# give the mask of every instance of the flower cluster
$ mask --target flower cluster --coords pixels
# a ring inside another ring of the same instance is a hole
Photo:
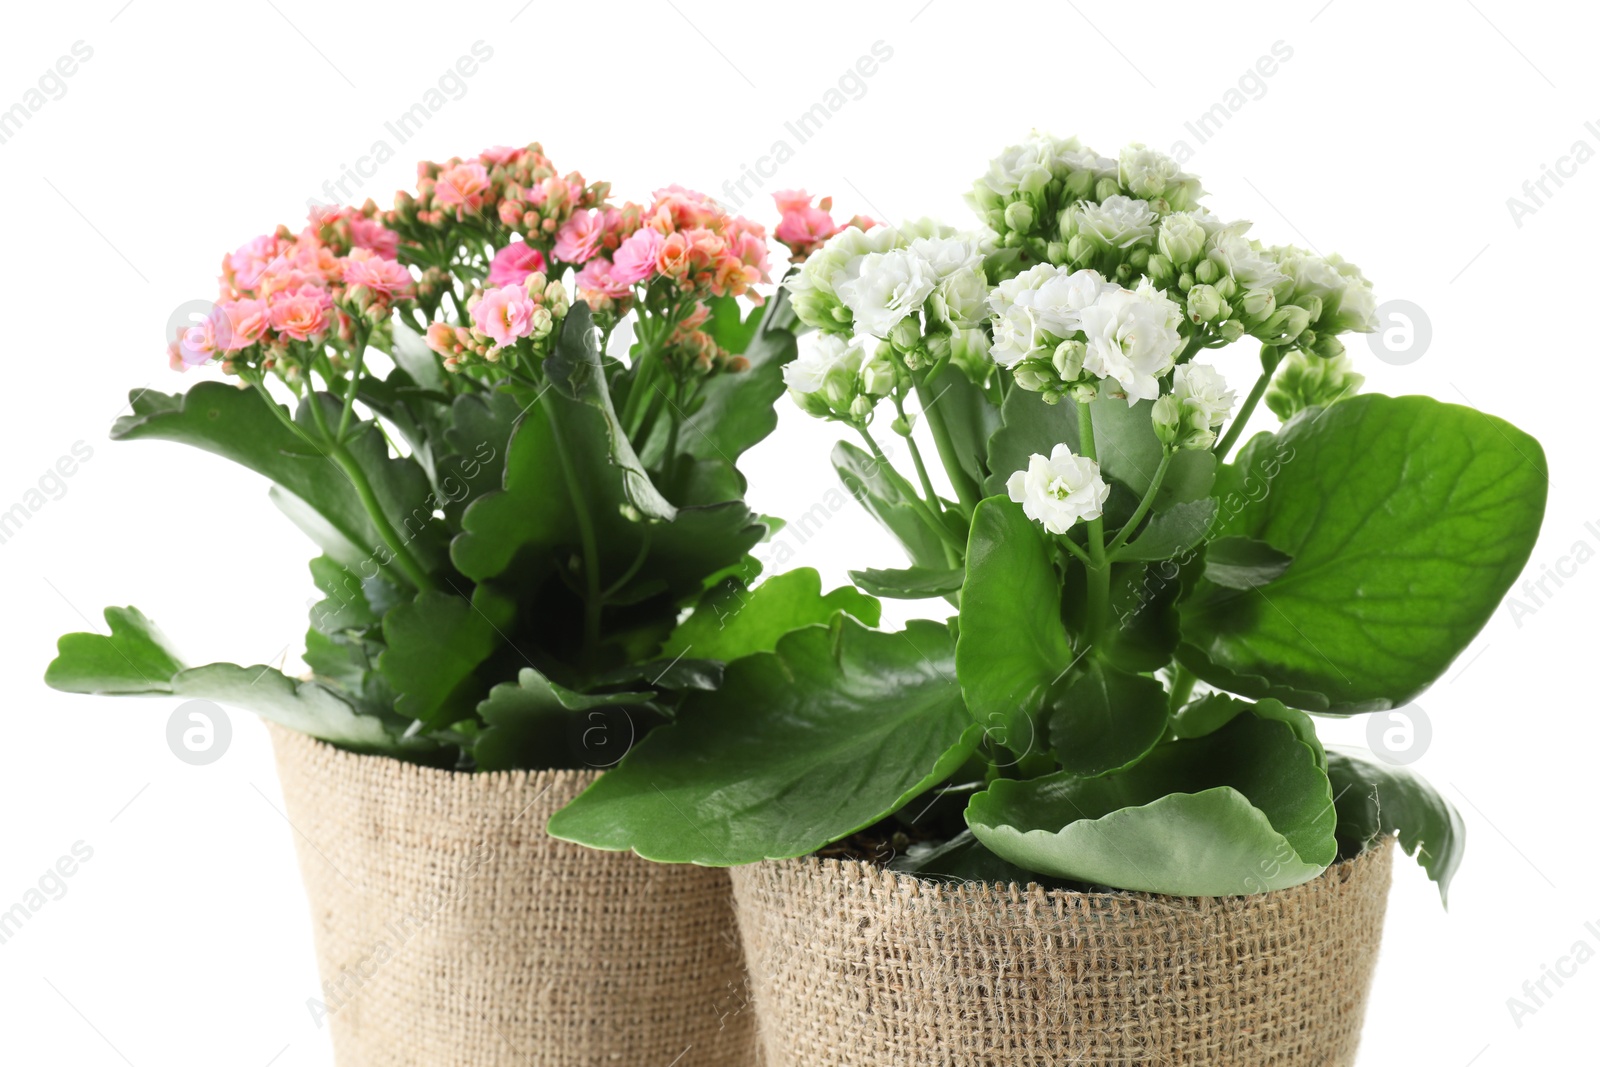
[[[1347,354],[1325,359],[1297,351],[1290,354],[1279,367],[1264,396],[1267,407],[1281,419],[1286,421],[1302,410],[1313,407],[1324,407],[1355,394],[1366,378],[1354,369]]]
[[[875,221],[865,216],[856,215],[843,224],[836,224],[831,215],[832,197],[824,197],[814,205],[812,196],[803,190],[787,190],[774,193],[773,198],[782,217],[774,232],[774,237],[789,249],[791,263],[802,263],[827,240],[847,228],[866,230],[876,225]]]
[[[949,359],[980,380],[988,376],[990,340],[987,328],[989,286],[984,261],[993,248],[993,235],[985,231],[964,233],[924,218],[898,227],[846,228],[831,238],[786,282],[797,317],[824,332],[861,333],[888,342],[909,369]]]
[[[327,344],[337,349],[351,345],[359,332],[368,331],[387,319],[392,308],[416,295],[416,279],[396,258],[398,236],[381,225],[374,205],[362,209],[314,210],[307,226],[297,234],[284,227],[255,238],[223,258],[220,296],[207,320],[186,329],[169,347],[169,362],[178,371],[219,359],[228,374],[253,366],[294,377]]]
[[[607,183],[588,184],[578,172],[560,176],[537,142],[521,148],[493,147],[470,159],[456,157],[442,163],[427,161],[419,163],[416,193],[399,192],[388,218],[389,227],[424,245],[437,233],[466,226],[491,237],[503,239],[506,231],[536,240],[549,239],[574,212],[603,204],[610,190]]]
[[[565,289],[559,281],[548,281],[541,271],[529,271],[519,280],[477,292],[467,301],[472,323],[469,327],[433,322],[425,333],[428,346],[440,355],[447,370],[458,371],[465,365],[479,359],[491,363],[500,362],[504,351],[525,340],[531,343],[520,350],[534,363],[546,354],[550,340],[556,333],[570,306]]]
[[[1216,441],[1216,432],[1233,412],[1237,399],[1221,374],[1209,365],[1191,363],[1174,369],[1172,392],[1157,399],[1152,409],[1152,422],[1158,439],[1169,449],[1210,449]]]
[[[872,337],[849,338],[838,333],[818,333],[809,337],[796,359],[783,367],[783,378],[791,396],[802,409],[813,416],[860,423],[869,417],[878,400],[892,392],[896,383],[897,371],[888,354],[888,346]]]

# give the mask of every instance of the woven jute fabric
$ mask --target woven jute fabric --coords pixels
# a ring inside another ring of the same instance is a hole
[[[654,865],[631,854],[598,852],[550,838],[543,832],[548,817],[596,778],[588,771],[456,773],[345,752],[287,730],[272,728],[279,773],[311,906],[322,990],[307,1003],[319,1026],[330,1029],[338,1067],[725,1067],[750,1067],[756,1039],[725,870]]]
[[[1081,893],[985,883],[939,884],[857,862],[807,860],[763,863],[733,870],[735,898],[764,1051],[769,1067],[1052,1067],[1069,1064],[1207,1067],[1348,1067],[1353,1064],[1380,940],[1392,866],[1391,845],[1381,844],[1297,888],[1249,897],[1192,899],[1125,893]]]

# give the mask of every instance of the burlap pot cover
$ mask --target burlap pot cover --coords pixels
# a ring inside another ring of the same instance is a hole
[[[309,897],[323,989],[307,1006],[331,1035],[339,1067],[643,1067],[749,1067],[755,1056],[754,1030],[725,870],[655,865],[629,854],[593,851],[545,836],[546,819],[596,777],[592,771],[455,773],[345,752],[276,726],[271,730],[286,804]]]
[[[1116,893],[1085,894],[992,884],[940,884],[854,862],[807,860],[763,863],[733,870],[734,891],[762,1043],[769,1067],[1027,1067],[1139,1065],[1214,1067],[1346,1067],[1353,1064],[1380,939],[1392,866],[1392,848],[1385,843],[1295,889],[1248,897],[1195,899]]]

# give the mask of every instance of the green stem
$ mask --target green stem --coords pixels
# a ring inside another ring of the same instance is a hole
[[[1222,439],[1217,444],[1213,450],[1220,460],[1226,460],[1230,450],[1241,434],[1250,416],[1264,394],[1272,376],[1272,371],[1264,371],[1259,377]]]
[[[901,394],[897,391],[893,396],[893,401],[901,422],[906,428],[904,438],[907,443],[926,501],[933,510],[942,512],[942,508],[917,444],[911,434],[911,428],[906,416]]]
[[[357,329],[354,334],[353,345],[355,351],[353,364],[350,373],[350,379],[346,390],[343,407],[336,437],[338,441],[343,442],[349,427],[364,365],[366,342],[364,331]]]
[[[587,506],[575,467],[562,435],[557,410],[546,390],[539,397],[552,424],[552,436],[578,526],[584,560],[585,596],[584,655],[585,663],[590,660],[599,640],[601,613],[604,601],[600,584],[599,549],[594,523]]]
[[[364,509],[394,558],[395,563],[414,587],[420,591],[431,591],[436,587],[426,572],[408,550],[405,543],[385,513],[365,472],[340,442],[332,437],[317,395],[313,392],[306,402],[328,449],[327,456],[349,479]]]
[[[1104,631],[1109,611],[1110,589],[1110,570],[1106,555],[1103,516],[1088,521],[1090,563],[1087,570],[1087,591],[1088,623],[1086,631],[1087,647],[1092,647],[1100,638]],[[1080,449],[1083,456],[1097,462],[1097,456],[1090,403],[1079,402]]]
[[[928,423],[939,455],[964,510],[969,514],[975,509],[982,496],[981,489],[961,464],[961,458],[953,442],[947,424],[937,403],[940,394],[929,398],[926,382],[941,373],[948,365],[948,359],[939,361],[927,374],[920,377],[912,376],[924,417]]]
[[[944,523],[939,515],[931,510],[909,483],[891,463],[863,424],[851,423],[868,446],[875,460],[898,485],[908,501],[922,516],[946,545],[948,561],[953,565],[959,563],[964,553],[964,547]]]
[[[1149,511],[1172,461],[1174,453],[1165,450],[1151,483],[1136,509],[1130,518],[1106,549],[1108,555],[1114,555],[1126,542]]]

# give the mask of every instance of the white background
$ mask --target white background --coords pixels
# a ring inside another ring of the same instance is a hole
[[[782,138],[796,151],[746,211],[774,223],[768,191],[793,186],[835,195],[840,215],[969,217],[959,197],[993,154],[1037,125],[1112,153],[1132,139],[1170,151],[1185,140],[1219,214],[1256,219],[1256,237],[1344,253],[1374,278],[1380,300],[1410,300],[1431,320],[1432,343],[1407,365],[1380,362],[1360,337],[1351,348],[1372,389],[1474,403],[1536,434],[1550,453],[1550,511],[1528,575],[1567,571],[1514,618],[1506,607],[1422,703],[1434,732],[1419,766],[1465,813],[1471,843],[1447,913],[1418,868],[1400,863],[1361,1063],[1460,1066],[1592,1061],[1600,959],[1586,964],[1518,1027],[1506,1002],[1583,940],[1600,951],[1600,861],[1594,841],[1595,623],[1600,517],[1590,456],[1597,418],[1593,288],[1600,161],[1581,166],[1517,224],[1506,202],[1581,141],[1600,149],[1593,15],[1578,5],[1320,0],[1241,4],[976,3],[953,0],[756,5],[689,0],[594,5],[494,0],[471,4],[108,1],[19,8],[0,37],[0,110],[14,103],[79,40],[94,54],[0,151],[5,316],[0,511],[21,500],[79,440],[94,454],[0,551],[6,681],[0,910],[10,907],[80,840],[94,855],[0,952],[0,1060],[23,1063],[314,1067],[332,1060],[304,1004],[317,990],[307,913],[263,729],[236,712],[232,749],[207,768],[180,763],[164,741],[174,703],[58,695],[39,682],[59,633],[100,626],[104,604],[138,604],[196,661],[295,662],[305,626],[309,545],[269,503],[260,479],[176,444],[112,444],[105,436],[130,387],[184,388],[164,364],[163,331],[174,307],[212,294],[220,255],[281,221],[299,226],[308,200],[382,138],[396,156],[352,193],[383,202],[413,179],[413,162],[539,139],[555,161],[636,199],[673,180],[715,194]],[[825,454],[836,433],[785,405],[779,432],[746,461],[757,509],[797,517],[835,485]],[[850,505],[793,552],[837,583],[848,567],[900,565],[890,539]],[[385,129],[481,39],[494,55],[407,144]],[[783,124],[812,106],[879,40],[894,53],[814,138],[800,145]],[[1280,41],[1293,53],[1204,144],[1187,128]],[[1245,384],[1253,356],[1243,344],[1221,364]],[[1361,723],[1334,723],[1326,736],[1361,743]]]

